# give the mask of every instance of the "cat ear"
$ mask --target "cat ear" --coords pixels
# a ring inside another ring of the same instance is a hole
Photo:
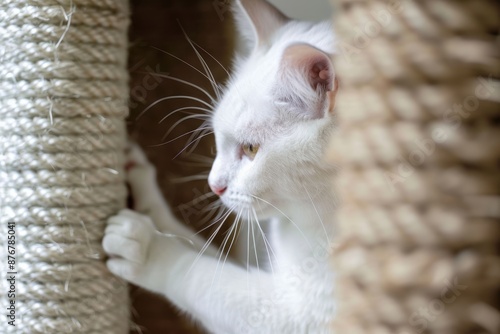
[[[331,56],[312,46],[305,44],[295,44],[285,49],[282,60],[282,68],[286,71],[301,75],[311,87],[315,91],[319,90],[324,91],[332,91],[335,87],[335,78]]]
[[[313,108],[314,116],[321,117],[326,106],[329,112],[333,111],[335,104],[335,99],[338,88],[338,82],[334,72],[332,60],[330,55],[308,44],[294,44],[285,49],[280,66],[281,78],[284,82],[284,86],[288,88],[287,96],[295,95],[295,98],[288,98],[288,100],[295,101],[303,104],[299,108],[310,110]]]
[[[290,20],[286,16],[270,3],[264,0],[237,0],[235,3],[235,17],[236,23],[240,32],[250,43],[250,47],[253,48],[267,44],[274,33]]]

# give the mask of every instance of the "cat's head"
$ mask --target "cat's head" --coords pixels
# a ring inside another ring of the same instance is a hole
[[[212,123],[216,139],[217,155],[209,176],[209,184],[225,205],[237,211],[253,207],[262,218],[274,214],[276,209],[285,210],[289,206],[316,196],[328,186],[325,181],[332,169],[323,159],[330,135],[334,127],[334,115],[333,110],[337,84],[330,56],[334,52],[332,30],[329,23],[316,24],[291,20],[264,0],[243,0],[236,3],[236,22],[247,47],[247,54],[236,58],[234,75],[230,80],[225,93],[214,113]]]

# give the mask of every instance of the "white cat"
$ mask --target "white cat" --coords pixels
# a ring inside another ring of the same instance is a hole
[[[328,333],[334,314],[333,278],[328,257],[331,249],[331,223],[335,200],[329,182],[335,169],[325,161],[324,154],[335,125],[333,110],[337,86],[330,57],[335,52],[331,23],[312,23],[290,20],[264,0],[241,0],[235,4],[236,21],[248,47],[246,56],[237,56],[234,74],[213,115],[212,124],[216,136],[217,155],[208,179],[211,189],[246,225],[247,241],[252,244],[253,234],[268,230],[266,240],[256,252],[268,254],[271,261],[265,266],[247,266],[227,261],[211,245],[204,249],[205,241],[178,222],[164,201],[156,184],[154,169],[139,148],[133,147],[129,159],[135,165],[127,172],[137,211],[124,210],[110,219],[103,242],[104,249],[111,257],[107,263],[109,269],[118,276],[145,288],[164,295],[179,308],[201,322],[208,331],[218,334],[256,333],[261,334],[315,334]]]

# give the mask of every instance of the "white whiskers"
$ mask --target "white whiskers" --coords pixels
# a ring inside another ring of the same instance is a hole
[[[250,194],[251,197],[261,201],[271,206],[275,209],[289,221],[295,226],[309,246],[312,250],[312,246],[310,243],[309,239],[295,222],[290,218],[281,210],[271,203],[257,196],[253,195]]]

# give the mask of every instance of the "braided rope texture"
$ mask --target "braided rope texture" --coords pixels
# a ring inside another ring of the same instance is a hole
[[[6,294],[10,286],[6,279],[7,221],[16,222],[16,327],[10,326],[3,314],[0,324],[0,333],[58,333],[125,334],[129,329],[129,305],[127,284],[108,273],[105,265],[101,242],[107,218],[125,206],[126,190],[123,176],[124,152],[126,139],[124,118],[128,115],[127,31],[129,23],[128,0],[2,0],[0,4],[0,206],[2,260],[1,265],[1,307],[5,315],[9,301]]]
[[[338,314],[334,323],[334,333],[365,334],[390,334],[434,333],[445,334],[500,333],[500,316],[498,300],[500,277],[500,102],[499,1],[490,0],[332,0],[336,9],[334,21],[339,48],[334,60],[341,87],[336,108],[340,128],[332,143],[329,159],[341,167],[334,183],[341,200],[336,220],[338,237],[333,259],[337,274]]]

